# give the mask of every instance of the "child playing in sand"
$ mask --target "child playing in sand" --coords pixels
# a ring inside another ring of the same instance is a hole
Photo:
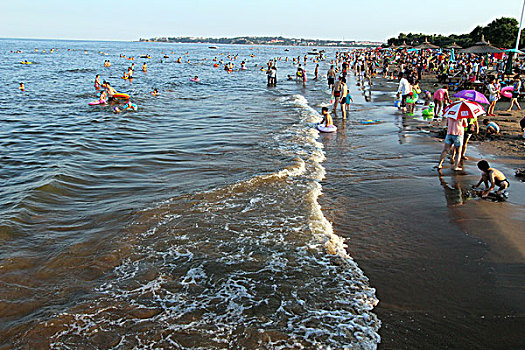
[[[499,134],[500,130],[500,129],[499,125],[494,122],[489,120],[490,119],[484,119],[483,122],[484,125],[487,126],[487,131],[486,129],[487,134]]]
[[[322,111],[323,119],[321,122],[321,125],[323,125],[326,127],[333,125],[333,120],[331,116],[328,111],[328,107],[322,107]]]
[[[502,191],[509,188],[510,184],[503,173],[495,168],[491,168],[489,164],[486,160],[482,160],[477,163],[478,168],[482,171],[482,175],[479,181],[473,188],[477,188],[482,182],[485,184],[485,189],[482,194],[482,198],[486,198],[489,194],[495,187],[496,185],[500,187],[496,193],[496,195],[501,195]],[[490,181],[490,187],[488,186]]]

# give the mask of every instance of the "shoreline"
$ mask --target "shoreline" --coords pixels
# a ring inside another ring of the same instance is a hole
[[[427,122],[401,115],[390,103],[391,84],[382,79],[375,79],[372,94],[373,108],[362,105],[371,120],[380,115],[385,123],[361,129],[369,139],[367,143],[377,144],[375,158],[395,157],[388,160],[390,176],[381,175],[366,167],[366,157],[353,160],[360,163],[349,168],[336,158],[338,153],[345,154],[346,147],[339,145],[328,145],[326,162],[327,178],[323,185],[322,208],[333,225],[335,233],[346,240],[348,252],[369,279],[379,301],[374,311],[382,322],[378,349],[415,349],[471,348],[482,349],[522,349],[525,344],[522,335],[525,307],[521,292],[525,277],[522,273],[525,263],[525,239],[518,234],[525,212],[525,205],[520,201],[525,187],[512,178],[512,195],[507,203],[495,203],[481,200],[462,198],[465,190],[479,177],[474,160],[487,156],[482,142],[469,149],[471,157],[463,174],[455,174],[446,167],[441,175],[430,169],[439,156],[441,145],[430,131]],[[399,128],[399,141],[394,133],[400,118],[403,124]],[[360,212],[362,217],[359,221],[348,220]],[[366,172],[357,178],[351,170]],[[349,121],[360,115],[356,112],[351,112]],[[494,163],[501,164],[501,158],[495,157]],[[354,134],[347,139],[354,139],[359,136]]]

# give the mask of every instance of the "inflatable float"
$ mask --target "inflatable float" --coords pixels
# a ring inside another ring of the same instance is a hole
[[[133,103],[129,103],[124,106],[125,111],[126,110],[129,110],[136,111],[138,107],[137,106],[137,105]]]
[[[95,105],[106,104],[106,100],[102,99],[101,99],[87,103],[90,105]]]
[[[337,127],[334,125],[327,126],[323,124],[318,124],[316,128],[321,132],[326,133],[332,133],[337,131]]]
[[[197,78],[198,79],[192,78],[190,78],[190,81],[194,82],[198,82],[201,81]]]
[[[503,96],[510,99],[511,97],[512,99],[512,93],[514,89],[514,87],[512,86],[508,86],[503,88],[500,90],[502,96]]]
[[[369,120],[365,121],[361,121],[361,124],[370,125],[376,124],[380,124],[381,122],[381,120]]]
[[[127,94],[123,93],[117,93],[113,95],[114,98],[119,99],[128,99],[131,97]]]

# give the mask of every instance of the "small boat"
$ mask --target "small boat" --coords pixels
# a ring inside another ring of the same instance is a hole
[[[218,49],[218,47],[216,46],[209,46],[209,49]]]

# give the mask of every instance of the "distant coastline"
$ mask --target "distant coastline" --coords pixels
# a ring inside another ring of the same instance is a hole
[[[363,41],[358,41],[309,39],[304,39],[277,37],[255,37],[243,36],[245,37],[223,38],[186,37],[157,37],[148,39],[140,38],[138,42],[153,42],[176,43],[193,43],[216,44],[229,44],[252,45],[265,45],[288,46],[322,46],[345,47],[370,47],[381,46],[383,42]]]

